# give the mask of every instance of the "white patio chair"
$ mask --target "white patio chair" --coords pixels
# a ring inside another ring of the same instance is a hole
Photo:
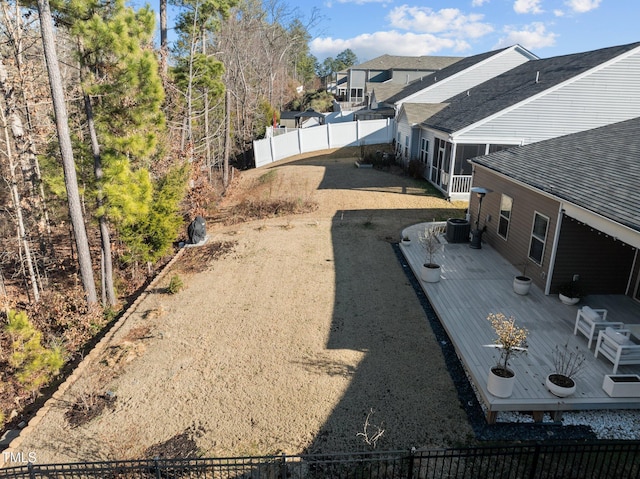
[[[578,310],[574,330],[574,335],[577,335],[579,330],[588,340],[588,348],[590,349],[593,341],[597,339],[598,333],[608,327],[616,329],[620,329],[624,327],[624,324],[620,322],[611,322],[607,320],[607,309],[593,309],[588,306],[584,306]]]
[[[601,354],[613,363],[613,370],[612,374],[616,374],[618,367],[622,365],[635,365],[640,364],[640,344],[638,344],[631,339],[631,331],[624,329],[615,330],[611,328],[607,328],[599,332],[595,350],[595,357]]]

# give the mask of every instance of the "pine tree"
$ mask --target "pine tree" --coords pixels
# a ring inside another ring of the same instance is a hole
[[[63,87],[58,62],[53,29],[53,21],[48,0],[38,0],[38,7],[42,39],[52,95],[60,150],[62,158],[69,211],[75,239],[82,283],[89,305],[97,302],[96,290],[94,280],[89,245],[81,205],[74,160]]]

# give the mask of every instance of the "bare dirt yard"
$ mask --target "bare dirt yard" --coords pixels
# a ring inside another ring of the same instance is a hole
[[[473,435],[427,318],[392,248],[405,225],[463,215],[463,205],[450,203],[425,190],[425,183],[395,172],[354,168],[354,158],[331,155],[277,163],[267,168],[242,172],[225,204],[228,209],[241,200],[282,200],[314,206],[311,211],[234,224],[212,219],[207,224],[208,243],[202,247],[186,248],[125,321],[96,358],[82,372],[76,381],[52,403],[37,425],[26,430],[17,451],[35,454],[39,463],[166,456],[217,456],[360,451],[372,448],[364,440],[383,430],[376,447],[381,450],[459,445],[472,440]],[[170,278],[178,276],[185,286],[176,294],[167,294]],[[363,428],[369,414],[369,428]]]

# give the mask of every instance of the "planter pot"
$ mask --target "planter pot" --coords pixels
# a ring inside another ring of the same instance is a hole
[[[500,398],[507,398],[511,396],[515,382],[515,372],[509,369],[506,370],[507,374],[504,374],[504,370],[500,370],[494,367],[489,372],[487,380],[487,390],[493,395]],[[499,370],[498,374],[496,374],[495,370]]]
[[[566,397],[571,395],[575,392],[576,388],[576,384],[574,380],[568,377],[562,375],[554,374],[549,374],[546,379],[546,386],[549,391],[553,394],[558,397]],[[559,381],[562,384],[558,384]]]
[[[422,280],[429,283],[435,283],[440,281],[441,267],[435,264],[424,264],[422,270]]]
[[[627,374],[625,375],[605,375],[602,388],[611,397],[640,397],[640,376],[631,374]]]
[[[579,302],[580,298],[570,297],[564,295],[560,293],[558,294],[559,298],[562,303],[568,305],[573,305]]]
[[[532,281],[531,278],[524,276],[515,276],[513,283],[513,288],[514,292],[520,295],[528,295]]]
[[[411,240],[407,239],[402,239],[401,244],[405,246],[410,246],[411,244]]]

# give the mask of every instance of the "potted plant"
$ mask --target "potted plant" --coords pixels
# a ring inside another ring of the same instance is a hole
[[[574,393],[576,389],[575,379],[579,374],[585,364],[586,358],[584,354],[580,352],[577,346],[574,348],[570,348],[567,342],[562,346],[556,345],[553,351],[552,356],[554,367],[554,372],[548,375],[546,379],[546,386],[549,391],[556,396],[561,397],[566,397]]]
[[[581,290],[577,281],[571,281],[561,284],[558,291],[559,298],[563,304],[572,305],[578,303],[582,296]]]
[[[528,264],[526,260],[520,265],[523,267],[522,274],[515,277],[513,283],[513,288],[514,292],[520,295],[528,295],[532,281],[532,279],[526,275],[526,269]]]
[[[500,350],[500,356],[496,365],[490,369],[487,382],[487,390],[495,396],[503,398],[511,396],[515,379],[515,372],[509,368],[509,360],[515,355],[524,353],[528,350],[526,342],[528,331],[524,328],[520,328],[515,325],[515,318],[511,316],[507,318],[503,313],[491,313],[487,318],[491,323],[497,337],[494,344],[486,346],[496,348]]]
[[[428,224],[420,235],[419,240],[426,252],[427,256],[426,261],[423,265],[422,274],[422,278],[425,282],[434,283],[439,281],[441,269],[440,265],[434,262],[433,257],[442,246],[438,238],[440,232],[440,228]]]

